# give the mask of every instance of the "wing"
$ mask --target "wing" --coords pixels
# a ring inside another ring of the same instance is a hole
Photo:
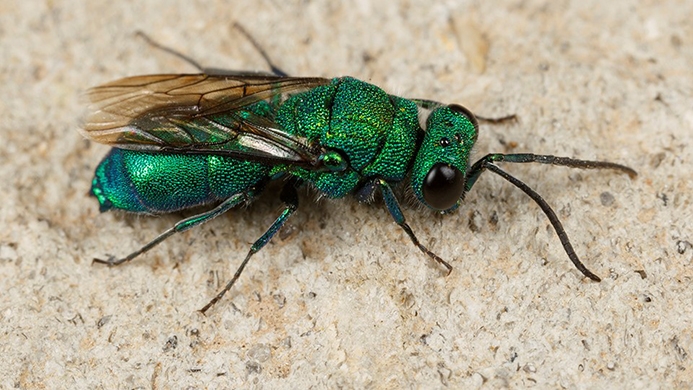
[[[89,112],[83,125],[83,134],[88,138],[97,142],[125,149],[194,154],[216,154],[268,163],[290,163],[302,165],[315,165],[321,152],[307,144],[306,140],[286,132],[279,128],[270,115],[263,115],[259,102],[269,102],[264,108],[275,107],[290,95],[328,84],[331,80],[323,78],[303,78],[261,75],[240,75],[171,74],[129,77],[92,88],[86,94],[89,101]]]

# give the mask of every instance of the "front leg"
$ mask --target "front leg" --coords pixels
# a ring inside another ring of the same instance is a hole
[[[384,200],[389,212],[395,221],[407,234],[415,245],[424,253],[446,268],[449,275],[453,267],[447,262],[431,251],[422,244],[419,241],[407,223],[399,205],[399,203],[390,186],[384,179],[376,179],[373,183],[380,189]]]

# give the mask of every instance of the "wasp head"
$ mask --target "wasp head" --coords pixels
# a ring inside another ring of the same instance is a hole
[[[432,110],[426,121],[425,135],[417,153],[412,173],[411,185],[417,199],[431,209],[443,211],[451,211],[458,207],[465,192],[466,174],[469,167],[469,160],[470,154],[478,135],[478,123],[474,115],[467,109],[459,105],[454,104],[446,106],[440,106]]]

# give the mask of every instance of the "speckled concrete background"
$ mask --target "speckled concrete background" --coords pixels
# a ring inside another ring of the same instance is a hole
[[[693,386],[692,186],[693,120],[693,1],[449,1],[430,6],[428,1],[330,3],[299,1],[1,1],[0,6],[0,200],[0,388],[304,388],[311,387],[382,388],[494,387],[587,388],[684,388]],[[276,216],[281,204],[271,195],[170,240],[137,261],[115,270],[91,265],[91,257],[132,251],[189,213],[157,218],[98,213],[96,201],[87,195],[93,169],[108,148],[85,141],[77,132],[80,90],[127,75],[195,71],[190,66],[145,44],[135,33],[138,29],[210,66],[234,69],[265,69],[261,58],[231,24],[242,22],[282,68],[294,75],[356,76],[398,95],[461,103],[484,117],[517,113],[520,122],[483,127],[477,152],[535,152],[615,161],[634,167],[641,175],[635,180],[614,173],[504,164],[505,168],[543,194],[562,220],[582,261],[605,279],[599,284],[586,281],[571,265],[544,215],[523,193],[494,175],[484,175],[456,214],[441,216],[410,206],[404,212],[424,243],[454,265],[454,271],[447,278],[411,244],[379,203],[369,206],[350,200],[313,202],[314,195],[302,194],[301,207],[286,230],[252,261],[236,288],[205,317],[197,311],[234,272],[248,248]]]

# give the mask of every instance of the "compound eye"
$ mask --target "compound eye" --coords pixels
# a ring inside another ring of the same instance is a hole
[[[438,163],[431,168],[427,174],[423,183],[422,193],[425,201],[431,208],[439,210],[447,210],[453,207],[458,201],[463,194],[465,181],[463,173],[455,167],[442,163]]]
[[[475,116],[471,111],[464,107],[460,105],[456,104],[451,104],[447,106],[450,110],[454,112],[462,115],[468,118],[473,124],[475,128],[478,128],[478,122]]]

